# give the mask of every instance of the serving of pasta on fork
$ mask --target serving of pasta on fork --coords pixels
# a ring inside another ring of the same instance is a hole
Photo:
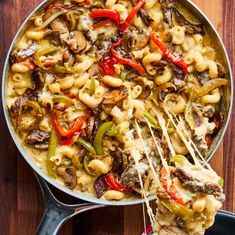
[[[223,89],[228,83],[224,67],[203,24],[193,17],[174,0],[59,0],[52,1],[42,10],[38,11],[31,17],[28,26],[15,45],[10,57],[10,71],[7,83],[7,105],[13,126],[20,140],[39,168],[69,189],[95,195],[99,198],[117,201],[140,197],[144,199],[153,229],[160,235],[169,234],[204,234],[205,230],[213,224],[216,212],[221,208],[224,199],[223,188],[223,179],[219,177],[206,161],[212,146],[223,124],[225,114],[221,106],[224,101]],[[149,207],[149,195],[156,195],[157,208],[156,213]]]

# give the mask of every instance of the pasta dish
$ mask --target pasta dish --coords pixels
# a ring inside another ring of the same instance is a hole
[[[223,188],[223,181],[204,159],[209,155],[211,144],[215,141],[224,119],[224,113],[220,107],[224,100],[222,88],[228,84],[224,67],[203,24],[194,17],[174,0],[60,0],[51,2],[32,16],[27,27],[15,45],[10,57],[10,71],[7,83],[7,107],[15,130],[22,144],[33,159],[36,165],[69,189],[91,194],[107,200],[129,200],[140,197],[145,200],[149,217],[154,229],[159,235],[182,234],[204,234],[205,230],[213,224],[216,212],[221,208],[224,199]],[[155,214],[150,207],[148,197],[154,193],[156,197],[157,209]]]

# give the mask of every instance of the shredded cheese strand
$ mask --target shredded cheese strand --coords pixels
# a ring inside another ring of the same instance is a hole
[[[170,151],[172,156],[175,156],[176,154],[174,149],[171,143],[170,138],[167,132],[167,130],[165,126],[165,121],[164,119],[157,109],[156,109],[154,104],[152,102],[152,106],[151,107],[158,119],[160,125],[163,132],[163,134],[166,140]]]
[[[162,150],[157,141],[155,137],[151,126],[148,120],[144,117],[145,120],[147,124],[153,139],[156,146],[161,159],[162,164],[166,169],[168,171],[170,170],[168,169],[169,167],[166,160],[164,158],[162,154]]]
[[[140,138],[142,146],[143,146],[145,154],[148,160],[149,164],[154,176],[155,182],[156,180],[156,185],[160,183],[158,180],[158,177],[155,170],[151,160],[148,153],[146,149],[146,146],[143,139],[141,134],[141,130],[139,126],[139,125],[135,119],[135,125],[137,132],[139,138]]]
[[[202,155],[197,147],[193,141],[190,137],[188,133],[186,131],[186,134],[191,144],[194,148],[195,150],[198,154],[200,158],[207,167],[209,169],[213,171],[214,173],[214,171],[210,165],[211,164],[208,164]],[[179,122],[176,117],[175,114],[172,114],[175,118],[178,123],[178,124],[181,128],[182,130],[183,128],[180,122],[181,121],[183,121],[181,116],[179,116],[180,121]]]
[[[185,145],[188,150],[194,161],[195,165],[200,166],[201,166],[201,165],[197,158],[193,149],[190,144],[191,143],[187,141],[184,135],[176,124],[172,117],[172,116],[165,108],[164,110],[165,112],[174,126],[177,132],[181,138],[181,139]]]
[[[152,226],[154,226],[155,222],[155,217],[153,213],[152,208],[150,206],[149,201],[145,192],[142,179],[141,176],[139,168],[139,163],[136,158],[137,158],[138,155],[140,155],[139,151],[135,149],[134,148],[131,152],[131,155],[135,162],[137,169],[139,179],[142,193],[143,193],[143,195],[147,209],[147,212],[149,216],[150,221]]]
[[[144,226],[144,230],[145,232],[147,227],[146,222],[145,209],[145,205],[146,204],[142,203],[142,210],[143,216]],[[143,200],[143,196],[142,194],[142,198]]]

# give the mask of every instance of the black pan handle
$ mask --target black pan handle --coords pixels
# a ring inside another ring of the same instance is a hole
[[[78,204],[75,205],[71,205],[65,204],[59,201],[53,194],[44,179],[43,179],[38,175],[35,173],[36,176],[41,188],[43,195],[45,203],[45,211],[42,220],[35,233],[35,235],[57,235],[62,226],[67,220],[76,215],[83,212],[94,209],[102,207],[104,207],[104,205],[97,204],[93,203],[82,202]]]

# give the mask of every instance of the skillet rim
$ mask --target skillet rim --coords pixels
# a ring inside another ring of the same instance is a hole
[[[9,131],[12,138],[18,150],[23,157],[33,170],[43,178],[49,183],[63,192],[69,195],[82,200],[104,205],[119,206],[133,205],[145,202],[143,199],[131,199],[120,201],[109,201],[105,199],[99,199],[89,194],[84,193],[77,191],[73,191],[67,188],[54,179],[50,177],[40,168],[36,165],[31,156],[27,152],[19,140],[12,126],[11,122],[6,105],[6,96],[5,98],[8,69],[8,63],[11,52],[18,38],[24,29],[28,22],[30,18],[35,12],[44,7],[54,0],[45,0],[37,6],[28,16],[21,25],[13,39],[8,51],[5,61],[4,66],[2,77],[2,103],[5,120]],[[228,68],[230,87],[230,99],[229,106],[226,123],[223,127],[222,133],[219,138],[214,148],[211,152],[209,156],[205,161],[209,161],[214,155],[221,143],[223,139],[228,126],[231,115],[232,110],[233,98],[233,78],[231,66],[229,58],[226,49],[220,36],[214,26],[208,18],[196,4],[187,0],[180,0],[181,4],[184,5],[184,2],[188,4],[190,9],[184,6],[187,10],[201,20],[205,21],[207,25],[205,26],[208,28],[215,34],[216,42],[221,48],[225,58],[224,62],[226,62]],[[153,195],[149,196],[150,201],[157,198]],[[196,12],[192,13],[192,8]]]

